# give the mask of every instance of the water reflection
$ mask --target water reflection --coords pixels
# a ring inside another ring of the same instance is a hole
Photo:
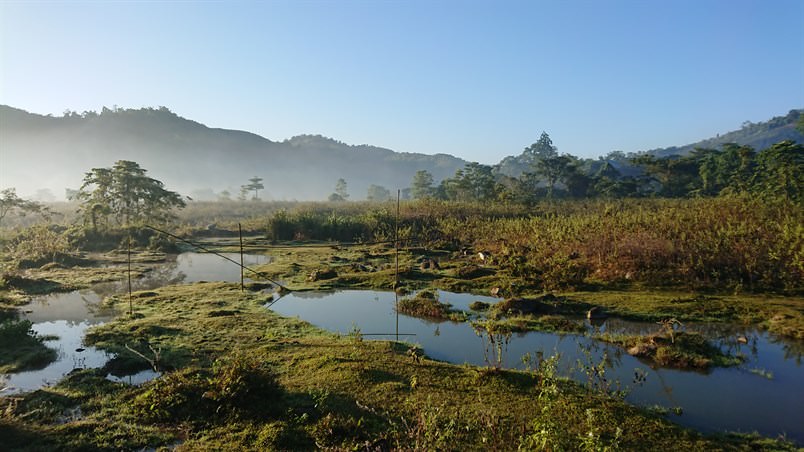
[[[502,363],[508,368],[525,368],[521,358],[526,354],[548,356],[561,353],[560,371],[580,382],[589,384],[589,375],[580,369],[606,361],[606,377],[628,389],[627,401],[642,406],[682,407],[683,414],[672,418],[683,424],[707,431],[756,431],[769,436],[784,434],[795,441],[804,442],[804,425],[801,421],[801,408],[804,404],[804,369],[800,364],[801,343],[775,338],[764,332],[742,326],[715,324],[684,324],[684,330],[700,332],[728,351],[745,355],[745,364],[738,368],[714,369],[707,373],[656,368],[625,353],[622,348],[597,341],[588,336],[534,332],[513,335]],[[284,316],[296,316],[328,330],[348,334],[355,325],[363,332],[388,333],[380,339],[394,339],[395,317],[393,292],[342,291],[322,293],[290,293],[270,308]],[[399,339],[420,345],[431,358],[461,364],[485,365],[482,342],[469,324],[449,322],[434,324],[426,320],[399,315],[399,333],[413,334]],[[603,331],[631,334],[644,334],[658,331],[660,325],[650,322],[633,322],[611,318],[600,325],[588,324],[590,332]],[[497,301],[489,297],[439,292],[439,300],[460,309],[468,309],[468,304],[476,300],[490,302]],[[646,381],[634,386],[635,368],[637,376],[647,373]],[[761,369],[773,375],[771,380],[750,370]]]
[[[44,368],[0,376],[0,393],[5,395],[29,391],[54,384],[73,369],[100,368],[113,356],[94,347],[84,345],[83,341],[87,328],[111,320],[118,313],[101,302],[107,296],[128,292],[128,281],[118,281],[98,284],[91,289],[34,297],[30,303],[21,307],[22,316],[33,323],[32,328],[38,335],[55,337],[44,344],[57,350],[58,358]],[[221,257],[213,254],[183,253],[163,264],[150,266],[144,277],[132,281],[132,290],[150,290],[173,284],[208,281],[240,282],[240,267]],[[107,376],[110,380],[140,384],[159,375],[151,371],[145,371],[129,376]],[[244,255],[244,264],[248,267],[269,263],[271,257],[258,255]],[[238,263],[241,255],[234,253],[223,254]]]

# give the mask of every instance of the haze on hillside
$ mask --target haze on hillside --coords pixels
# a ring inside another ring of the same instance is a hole
[[[436,181],[450,177],[469,162],[453,156],[401,153],[370,145],[353,146],[319,135],[304,135],[277,142],[243,131],[210,128],[202,124],[180,117],[166,108],[129,110],[103,110],[99,113],[71,113],[59,118],[32,114],[6,106],[0,106],[0,134],[5,151],[0,176],[4,183],[43,201],[63,198],[66,189],[79,188],[85,173],[94,167],[107,167],[117,160],[137,161],[154,177],[196,200],[216,200],[225,190],[233,197],[255,175],[264,179],[263,199],[288,200],[323,200],[333,191],[338,179],[344,179],[353,199],[364,199],[370,185],[392,188],[408,188],[415,173],[422,169],[431,173]],[[781,140],[804,141],[804,136],[795,128],[801,112],[793,109],[788,115],[758,124],[744,125],[741,129],[695,144],[651,151],[657,155],[685,154],[697,146],[717,147],[728,142],[737,142],[761,149]],[[496,173],[516,177],[529,170],[522,153],[505,158],[494,167]]]

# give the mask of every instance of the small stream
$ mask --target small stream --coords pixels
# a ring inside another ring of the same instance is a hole
[[[627,401],[639,406],[681,407],[682,415],[668,414],[670,420],[704,431],[756,431],[767,436],[785,435],[800,444],[804,443],[804,369],[801,362],[804,345],[799,341],[780,340],[765,332],[721,324],[687,324],[687,330],[700,331],[726,351],[745,356],[745,363],[737,368],[720,368],[705,372],[657,369],[627,354],[620,348],[600,342],[583,335],[530,332],[513,335],[503,359],[505,367],[524,369],[522,356],[560,353],[562,373],[585,384],[588,377],[577,370],[579,364],[597,365],[605,354],[608,359],[606,377],[628,391]],[[419,345],[430,358],[458,364],[485,365],[482,340],[468,323],[434,322],[394,313],[394,292],[362,290],[289,293],[269,308],[279,314],[299,318],[330,331],[346,334],[357,328],[370,339],[395,339],[398,317],[398,332],[413,336],[399,336],[400,340]],[[95,285],[92,289],[35,297],[30,304],[21,307],[22,316],[32,321],[34,330],[40,335],[55,335],[59,338],[45,343],[58,351],[58,360],[41,369],[0,376],[0,395],[15,394],[54,384],[73,369],[101,367],[113,356],[82,343],[87,328],[113,319],[117,312],[101,307],[101,299],[108,295],[125,292],[127,284],[118,282]],[[158,265],[144,277],[134,282],[134,290],[148,290],[172,284],[212,281],[240,282],[240,268],[213,254],[183,253],[167,263]],[[606,331],[636,334],[657,331],[658,325],[612,318],[594,325],[586,323],[588,332]],[[439,291],[439,300],[465,312],[472,301],[498,302],[496,298]],[[144,371],[134,375],[106,377],[118,381],[139,384],[159,375],[151,371]],[[271,262],[267,256],[246,255],[245,265],[250,266]],[[634,383],[635,368],[647,372],[647,379],[641,383]],[[749,338],[747,345],[736,341],[739,335]],[[227,254],[231,258],[239,262],[239,254]]]

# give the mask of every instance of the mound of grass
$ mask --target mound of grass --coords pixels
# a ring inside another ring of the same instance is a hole
[[[620,345],[626,348],[629,354],[650,360],[661,366],[688,369],[697,369],[704,370],[714,367],[725,367],[737,365],[743,362],[741,358],[723,353],[719,348],[713,345],[705,338],[701,334],[688,332],[677,332],[672,335],[660,333],[641,336],[621,336],[601,335],[601,339]]]
[[[465,314],[459,311],[452,310],[450,304],[439,302],[437,293],[433,291],[425,290],[416,293],[416,296],[400,299],[397,308],[400,313],[416,317],[439,320],[451,320],[460,321],[465,320]]]

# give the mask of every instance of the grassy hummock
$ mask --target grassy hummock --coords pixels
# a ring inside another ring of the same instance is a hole
[[[695,369],[704,370],[714,367],[727,367],[737,365],[743,362],[742,358],[726,354],[700,334],[692,332],[677,332],[673,334],[659,333],[641,336],[627,335],[617,335],[605,334],[598,336],[599,339],[625,347],[628,353],[634,356],[647,359],[660,366],[687,369]]]
[[[438,302],[438,293],[433,291],[424,290],[414,294],[416,296],[400,299],[396,309],[401,313],[411,316],[434,320],[445,320],[462,321],[466,320],[466,314],[461,311],[452,310],[450,304]]]

